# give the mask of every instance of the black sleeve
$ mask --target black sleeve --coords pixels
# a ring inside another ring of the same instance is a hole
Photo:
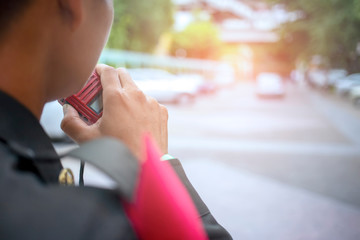
[[[203,223],[204,228],[208,235],[209,239],[224,240],[232,239],[231,235],[217,222],[210,212],[208,208],[202,200],[199,195],[194,188],[187,177],[181,164],[179,160],[175,159],[169,161],[175,171],[188,191],[198,211]]]

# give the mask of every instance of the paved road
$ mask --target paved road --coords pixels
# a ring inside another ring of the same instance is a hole
[[[214,96],[200,98],[194,105],[176,106],[169,106],[170,120],[169,125],[170,153],[181,159],[191,180],[219,221],[231,232],[235,239],[263,240],[270,239],[360,239],[360,111],[352,108],[349,104],[332,96],[311,91],[303,87],[288,86],[288,93],[285,99],[256,99],[251,84],[241,84],[235,87],[221,92]]]
[[[208,96],[198,99],[195,104],[178,106],[168,106],[170,116],[169,123],[169,153],[181,159],[190,179],[217,219],[228,229],[235,239],[254,240],[272,239],[277,240],[360,240],[360,112],[347,103],[333,96],[311,91],[303,87],[288,86],[288,93],[285,99],[256,99],[252,84],[241,84],[230,89],[224,90],[213,96]],[[111,182],[88,165],[85,175],[86,184],[108,186]],[[72,168],[77,178],[78,163],[65,159],[64,166]],[[58,145],[57,149],[61,151],[73,147]]]

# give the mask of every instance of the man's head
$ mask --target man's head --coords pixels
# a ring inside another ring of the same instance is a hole
[[[11,22],[18,16],[22,14],[24,10],[25,9],[26,9],[33,0],[25,0],[9,1],[4,0],[0,1],[0,42],[3,36],[10,27]]]
[[[42,96],[43,100],[49,101],[69,95],[79,90],[91,73],[106,42],[110,30],[113,17],[113,0],[16,0],[12,1],[6,0],[0,0],[0,68],[8,79],[7,84],[0,78],[0,89],[4,90],[15,96],[18,92],[27,91],[21,84],[27,83],[29,88],[36,85],[39,92],[33,92]],[[25,75],[28,79],[20,79]],[[11,83],[15,85],[10,87]]]

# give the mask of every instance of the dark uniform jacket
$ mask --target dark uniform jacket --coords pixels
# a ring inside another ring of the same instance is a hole
[[[82,239],[86,240],[99,239],[103,240],[112,239],[136,239],[136,236],[119,201],[119,195],[115,191],[89,187],[74,187],[62,186],[57,182],[62,166],[59,158],[52,145],[50,140],[43,130],[38,121],[26,108],[12,98],[0,91],[0,239],[6,240],[25,239],[40,239],[63,240]],[[179,161],[170,159],[172,166],[190,194],[197,208],[205,229],[210,239],[232,239],[225,229],[217,223],[187,178]],[[47,156],[47,160],[42,156]]]

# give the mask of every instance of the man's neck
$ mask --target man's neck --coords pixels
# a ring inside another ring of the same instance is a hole
[[[46,90],[44,68],[44,63],[45,59],[44,48],[39,40],[40,38],[34,28],[29,28],[25,24],[21,24],[16,30],[16,32],[12,32],[7,35],[8,37],[0,44],[0,89],[14,98],[28,108],[39,120],[41,115],[43,107],[46,101]]]

